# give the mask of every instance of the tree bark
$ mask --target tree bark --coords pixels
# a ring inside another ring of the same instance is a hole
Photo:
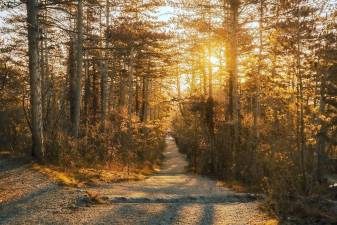
[[[323,182],[322,181],[324,158],[325,151],[326,147],[326,143],[325,136],[327,128],[326,122],[323,119],[319,118],[319,123],[321,127],[318,134],[317,135],[317,142],[316,149],[317,157],[316,174],[316,178],[319,183]],[[320,105],[319,109],[320,111],[320,115],[323,116],[326,114],[325,111],[326,106],[325,99],[325,95],[326,83],[324,75],[322,73],[321,77],[320,92]]]
[[[108,49],[109,45],[108,36],[108,32],[110,19],[109,17],[110,11],[109,4],[109,0],[106,0],[106,8],[105,17],[106,21],[105,22],[106,26],[105,37],[105,47],[106,49],[104,53],[104,57],[105,59],[102,66],[103,67],[101,73],[101,130],[105,131],[105,123],[108,105],[108,85],[107,81],[108,75]]]
[[[130,125],[132,123],[131,118],[133,111],[133,82],[134,64],[134,60],[136,52],[135,52],[134,48],[131,48],[130,52],[128,70],[128,120]]]
[[[263,27],[264,7],[263,9],[264,0],[260,0],[260,7],[259,30],[259,43],[258,64],[258,69],[256,79],[256,83],[255,98],[253,112],[253,131],[255,142],[255,147],[256,147],[259,137],[259,130],[260,110],[260,81],[262,64],[262,60],[263,40]]]
[[[141,121],[145,124],[147,123],[148,119],[148,115],[149,97],[149,82],[148,77],[144,76],[143,79],[143,97],[142,108],[142,112]]]
[[[71,132],[73,137],[78,137],[80,121],[80,114],[81,92],[81,79],[83,63],[83,4],[82,0],[78,0],[77,9],[77,28],[76,51],[76,73],[74,74],[73,81],[73,88],[72,92],[73,96],[71,96],[72,102],[70,103],[74,106],[72,108],[73,110],[71,114],[72,130]]]
[[[226,49],[227,60],[229,79],[228,107],[227,112],[228,122],[230,126],[231,141],[230,147],[232,155],[234,161],[236,161],[237,156],[237,152],[239,149],[239,112],[238,83],[237,66],[238,48],[237,44],[238,32],[238,12],[240,4],[240,0],[233,0],[229,1],[229,5],[225,5],[225,11],[229,7],[228,19],[229,33],[228,42],[228,46]],[[239,168],[234,168],[235,172],[239,172],[236,170]],[[237,162],[235,164],[237,167]]]
[[[297,59],[296,66],[297,85],[298,99],[298,103],[299,107],[298,112],[298,132],[299,136],[298,139],[298,143],[300,154],[300,161],[302,176],[303,187],[303,191],[306,191],[307,186],[306,163],[306,150],[305,135],[304,112],[304,106],[303,85],[303,81],[301,63],[301,23],[300,6],[298,2],[297,9],[297,38],[296,61]]]
[[[126,94],[127,96],[126,89],[126,77],[125,62],[123,62],[123,68],[120,72],[120,78],[119,87],[120,91],[119,102],[119,111],[124,114],[126,103]]]
[[[196,95],[196,85],[195,80],[196,76],[195,78],[196,73],[195,68],[196,70],[194,55],[192,55],[192,59],[191,72],[191,81],[190,85],[191,89],[190,87],[191,96]]]
[[[31,0],[27,2],[27,12],[28,34],[28,44],[29,66],[30,83],[31,105],[31,115],[32,137],[32,155],[38,159],[42,161],[45,155],[44,143],[43,128],[42,96],[42,79],[41,74],[39,70],[39,58],[38,60],[39,53],[38,39],[39,40],[38,22],[37,18],[38,14],[38,4],[37,0]]]

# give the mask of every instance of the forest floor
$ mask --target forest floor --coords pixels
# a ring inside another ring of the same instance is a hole
[[[10,159],[0,160],[0,224],[127,224],[131,225],[136,224],[162,225],[189,224],[207,225],[216,224],[279,224],[260,210],[261,203],[254,195],[243,193],[238,193],[213,180],[197,175],[186,173],[187,163],[184,156],[179,153],[173,139],[168,138],[163,165],[159,171],[143,180],[114,183],[102,183],[95,185],[87,185],[83,187],[73,187],[62,185],[42,173],[23,161]]]

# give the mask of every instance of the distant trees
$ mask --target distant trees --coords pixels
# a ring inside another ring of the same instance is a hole
[[[328,158],[336,151],[336,144],[333,140],[336,136],[334,119],[336,115],[334,106],[335,99],[333,79],[331,74],[335,74],[335,53],[332,49],[336,28],[333,21],[335,9],[329,7],[328,0],[313,4],[306,1],[275,1],[271,0],[251,1],[225,0],[227,1],[211,1],[212,9],[217,13],[212,16],[212,27],[203,19],[197,17],[205,6],[198,1],[175,1],[183,9],[180,17],[184,19],[185,34],[188,40],[193,39],[184,53],[188,57],[195,60],[200,52],[200,61],[182,61],[180,67],[184,69],[185,80],[191,80],[188,94],[182,100],[182,113],[176,117],[173,124],[178,145],[186,152],[196,172],[216,175],[221,178],[236,179],[251,185],[257,185],[270,194],[272,201],[283,202],[290,201],[294,193],[301,194],[313,193],[319,185],[324,183],[328,174],[333,172],[333,161]],[[212,65],[213,94],[214,104],[212,117],[214,121],[214,139],[209,138],[209,114],[207,103],[203,95],[207,91],[195,91],[196,87],[210,86],[203,78],[212,75],[204,69],[203,49],[209,46],[210,41],[212,46],[211,55],[217,62]],[[203,36],[202,31],[209,28],[214,40]],[[286,207],[281,210],[292,210]]]
[[[317,179],[319,182],[323,182],[325,173],[329,170],[329,160],[328,155],[335,156],[337,155],[336,146],[337,129],[336,128],[337,121],[336,120],[337,98],[336,100],[337,91],[336,87],[337,81],[336,77],[337,69],[336,62],[337,58],[336,45],[336,31],[337,26],[336,19],[337,15],[335,9],[330,15],[320,19],[320,23],[326,24],[319,30],[317,37],[324,41],[315,44],[314,47],[317,57],[314,63],[314,67],[316,70],[316,84],[318,84],[317,96],[319,108],[318,124],[319,128],[316,139],[317,165]]]
[[[28,1],[26,5],[19,2],[5,1],[0,8],[6,12],[1,32],[7,40],[1,48],[0,58],[1,63],[7,59],[6,68],[1,65],[1,73],[19,65],[17,72],[23,79],[27,73],[30,77],[30,84],[26,88],[24,79],[15,81],[31,92],[31,104],[27,104],[27,98],[23,89],[22,99],[16,99],[13,106],[25,115],[31,128],[32,136],[33,155],[42,161],[49,161],[67,166],[85,163],[87,159],[96,158],[98,162],[104,164],[111,160],[118,161],[121,154],[129,159],[127,163],[139,160],[148,160],[145,155],[155,160],[159,153],[154,153],[156,147],[161,148],[163,140],[162,125],[155,121],[166,117],[168,113],[169,91],[160,88],[169,76],[172,64],[169,47],[171,35],[163,29],[164,23],[158,22],[154,11],[162,5],[162,1],[146,2],[135,0],[119,2],[113,2],[109,0],[91,1],[55,1],[43,0],[41,1]],[[5,133],[1,142],[6,147],[11,144]],[[4,92],[11,94],[10,86],[6,85],[7,75],[4,79]],[[9,112],[11,106],[7,105],[2,110],[3,114]],[[25,55],[28,51],[29,71],[27,71]],[[151,140],[143,140],[143,135],[152,134]],[[27,124],[20,119],[20,126],[27,127]],[[122,151],[122,149],[134,149],[131,151]],[[25,129],[24,136],[29,136]],[[19,147],[12,145],[12,150]],[[23,13],[26,7],[28,13]],[[28,37],[25,32],[28,27]],[[17,47],[13,47],[17,41]],[[13,9],[16,13],[12,14]]]

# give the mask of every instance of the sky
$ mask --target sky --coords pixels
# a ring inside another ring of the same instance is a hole
[[[174,8],[169,6],[161,6],[163,7],[159,7],[159,8],[156,12],[157,15],[159,20],[164,22],[167,21],[173,17],[177,10],[177,9]],[[4,11],[0,11],[0,26],[3,26],[4,24],[4,19],[8,13],[9,12]],[[337,0],[329,0],[330,9],[335,8],[337,8]],[[1,1],[3,0],[0,0]]]
[[[159,8],[156,13],[158,15],[158,19],[161,21],[168,21],[174,15],[175,9],[169,6],[162,6],[164,7],[159,7]],[[0,26],[4,25],[4,19],[9,13],[6,11],[0,11]]]
[[[162,6],[164,7],[160,7],[157,11],[158,16],[159,20],[163,21],[167,21],[174,15],[175,11],[175,9],[171,7],[167,6]]]
[[[4,23],[4,17],[5,17],[7,13],[3,11],[0,11],[0,25],[3,25]]]

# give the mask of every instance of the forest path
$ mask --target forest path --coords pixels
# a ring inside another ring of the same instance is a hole
[[[224,224],[264,224],[269,218],[259,210],[259,203],[252,195],[236,193],[228,188],[217,185],[216,181],[201,176],[186,173],[185,168],[188,164],[185,159],[184,155],[180,154],[172,138],[167,138],[167,147],[164,153],[165,157],[161,170],[157,173],[142,181],[137,181],[100,185],[88,188],[89,191],[97,193],[103,204],[90,204],[83,189],[62,187],[54,183],[49,182],[36,172],[21,168],[21,174],[11,179],[30,187],[30,193],[24,193],[22,197],[16,198],[10,202],[0,205],[0,224],[109,224],[132,225],[137,224],[160,225],[192,224],[199,225]],[[0,178],[0,192],[4,184]],[[4,179],[11,183],[8,176],[4,176]],[[38,183],[33,183],[37,176],[39,178]],[[14,171],[18,175],[20,171]],[[31,179],[28,177],[36,177]]]

